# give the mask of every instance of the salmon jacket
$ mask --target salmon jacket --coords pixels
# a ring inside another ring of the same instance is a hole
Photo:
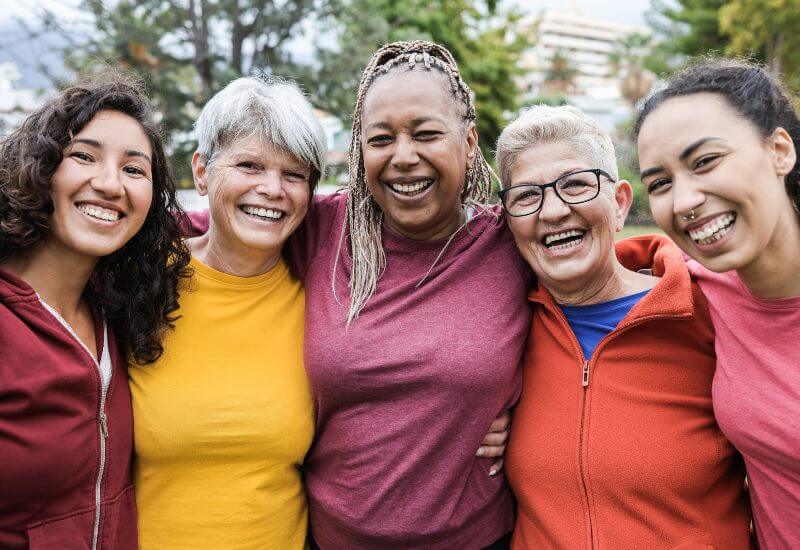
[[[517,522],[512,545],[514,549],[553,548],[586,549],[693,549],[697,548],[744,549],[750,547],[750,511],[743,487],[744,469],[740,456],[722,434],[713,415],[711,393],[715,368],[714,333],[704,296],[690,276],[680,251],[665,237],[645,236],[617,242],[616,255],[624,267],[634,271],[649,270],[661,279],[599,343],[590,358],[586,358],[562,310],[544,287],[533,288],[528,297],[535,309],[525,357],[523,391],[513,419],[507,455],[507,476],[518,499]]]
[[[0,270],[0,548],[92,550],[101,549],[128,550],[137,547],[135,498],[131,479],[132,433],[131,403],[124,358],[120,356],[109,328],[108,349],[111,365],[111,378],[106,387],[101,383],[100,364],[56,313],[46,306],[32,288],[17,277]],[[99,315],[95,315],[95,329],[99,355],[103,352],[104,324]]]

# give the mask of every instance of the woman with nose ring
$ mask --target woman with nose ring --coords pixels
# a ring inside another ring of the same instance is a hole
[[[758,66],[740,61],[712,61],[693,66],[671,77],[666,86],[647,100],[637,118],[636,131],[642,177],[656,223],[688,254],[687,264],[708,298],[716,335],[717,367],[713,387],[714,409],[721,428],[745,458],[756,531],[761,548],[800,548],[800,398],[800,362],[795,348],[800,335],[800,169],[797,152],[800,134],[796,105],[777,78]]]
[[[512,545],[514,549],[545,548],[748,548],[750,516],[743,484],[742,460],[717,427],[712,407],[711,384],[715,366],[714,335],[705,300],[696,282],[692,280],[677,247],[664,237],[646,236],[615,243],[615,234],[621,230],[633,198],[630,183],[618,179],[614,148],[609,136],[577,108],[536,106],[508,126],[501,135],[496,150],[503,189],[500,194],[517,247],[538,278],[528,297],[534,311],[525,357],[523,391],[514,416],[507,457],[508,476],[518,501],[517,522]]]

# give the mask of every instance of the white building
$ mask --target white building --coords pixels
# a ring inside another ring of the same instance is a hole
[[[554,54],[559,52],[567,58],[570,66],[576,70],[575,86],[568,96],[569,102],[581,108],[594,117],[609,130],[630,112],[622,97],[619,87],[619,78],[615,73],[609,58],[620,38],[633,33],[650,35],[652,31],[647,27],[633,26],[591,18],[574,9],[570,12],[562,11],[547,11],[538,16],[529,16],[522,21],[523,28],[529,28],[537,37],[535,46],[523,55],[523,63],[526,73],[521,83],[524,96],[529,99],[547,94],[545,83],[545,74],[550,67]]]

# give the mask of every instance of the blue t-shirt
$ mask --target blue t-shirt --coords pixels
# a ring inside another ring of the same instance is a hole
[[[600,340],[616,328],[619,323],[628,313],[650,290],[645,291],[606,302],[584,306],[560,306],[580,344],[586,359],[589,360]]]

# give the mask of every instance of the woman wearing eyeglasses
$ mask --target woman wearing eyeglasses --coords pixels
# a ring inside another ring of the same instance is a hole
[[[517,246],[539,279],[528,295],[534,309],[524,364],[523,392],[514,417],[507,455],[507,475],[519,502],[512,548],[749,548],[749,510],[743,487],[744,472],[740,457],[718,428],[712,411],[711,386],[715,365],[714,334],[704,297],[690,275],[679,250],[664,237],[644,236],[615,244],[615,233],[621,230],[633,198],[630,184],[617,178],[615,152],[609,136],[576,108],[537,106],[504,130],[496,147],[503,189],[500,193]]]

